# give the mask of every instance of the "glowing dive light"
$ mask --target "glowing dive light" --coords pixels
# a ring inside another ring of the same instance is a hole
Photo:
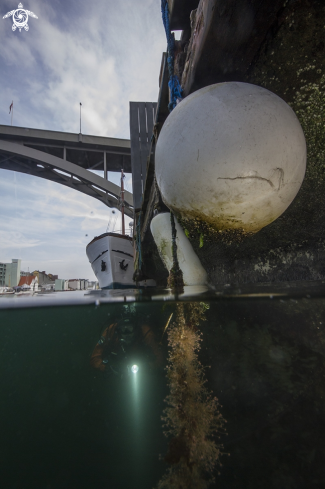
[[[137,365],[133,365],[131,368],[131,370],[134,374],[138,372],[139,368]]]

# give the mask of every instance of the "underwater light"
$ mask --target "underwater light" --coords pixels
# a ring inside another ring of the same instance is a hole
[[[139,369],[140,368],[136,365],[134,365],[131,367],[131,371],[134,373],[137,373]]]

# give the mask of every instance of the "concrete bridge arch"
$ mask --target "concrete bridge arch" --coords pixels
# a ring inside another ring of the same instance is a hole
[[[4,169],[28,174],[53,181],[77,190],[99,200],[109,207],[120,208],[120,187],[107,180],[107,171],[123,171],[127,173],[131,172],[131,158],[130,141],[122,139],[110,138],[43,130],[31,129],[0,125],[0,169]],[[133,218],[133,195],[126,190],[124,195],[125,205],[125,214]],[[104,178],[90,171],[95,169],[104,171]]]

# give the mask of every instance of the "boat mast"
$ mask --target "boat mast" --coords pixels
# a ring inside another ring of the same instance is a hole
[[[122,222],[122,235],[125,235],[125,227],[124,208],[124,178],[125,176],[122,168],[121,173],[121,204]]]

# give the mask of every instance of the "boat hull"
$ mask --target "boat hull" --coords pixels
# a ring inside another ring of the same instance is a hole
[[[134,270],[133,247],[132,239],[127,236],[111,233],[107,233],[94,238],[88,245],[86,249],[86,253],[94,273],[96,275],[100,288],[105,289],[112,289],[131,288],[135,286],[133,279]]]

